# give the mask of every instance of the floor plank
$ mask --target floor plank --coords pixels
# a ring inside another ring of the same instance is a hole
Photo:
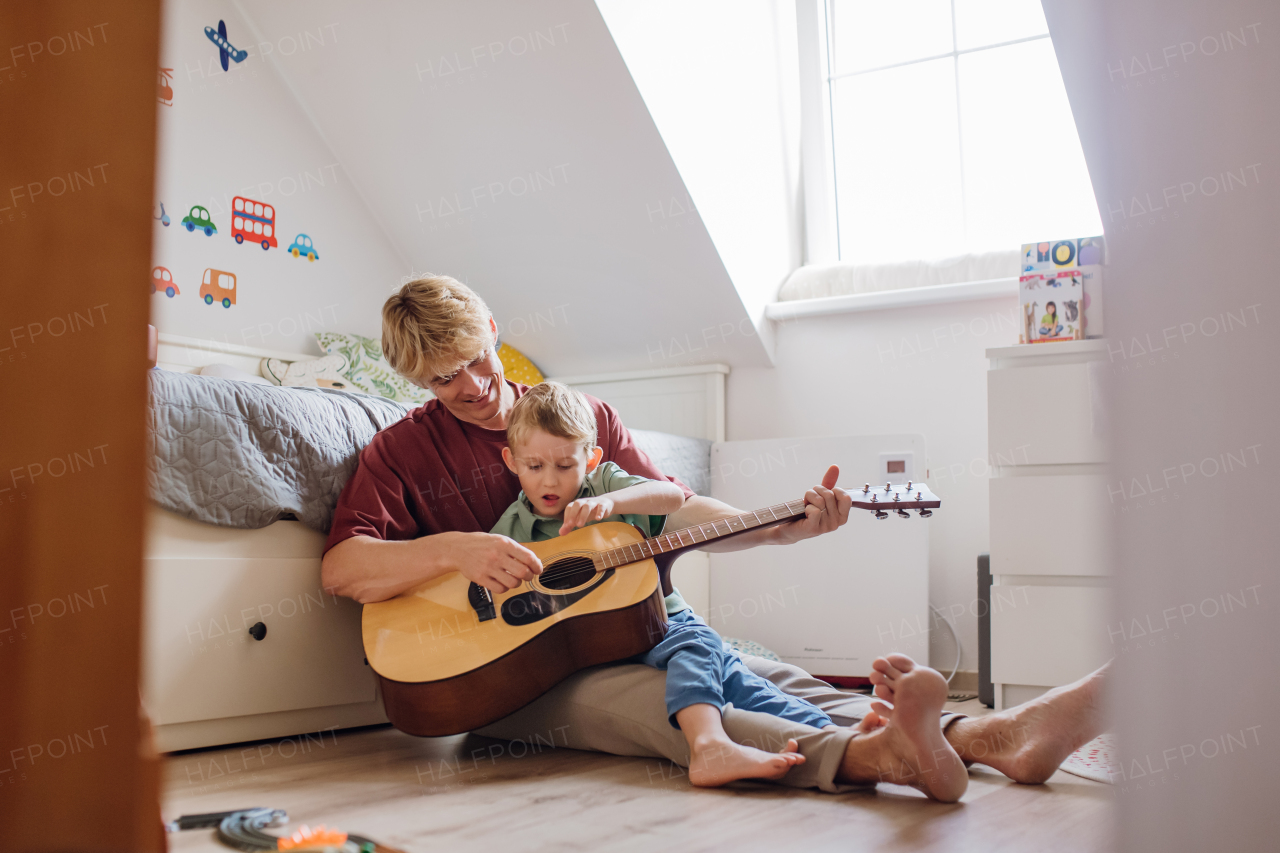
[[[386,726],[176,754],[166,757],[165,817],[257,806],[287,809],[293,826],[321,823],[368,836],[406,851],[531,851],[544,850],[693,851],[786,849],[799,843],[809,850],[973,851],[1087,851],[1107,849],[1110,830],[1112,788],[1060,772],[1044,786],[1022,786],[981,765],[971,769],[969,790],[959,805],[936,805],[911,788],[883,784],[876,792],[834,795],[749,783],[716,790],[692,789],[682,769],[667,762],[506,743],[473,736],[433,739],[412,738]],[[174,853],[226,851],[207,829],[169,835]],[[948,707],[970,714],[986,712],[975,700]]]

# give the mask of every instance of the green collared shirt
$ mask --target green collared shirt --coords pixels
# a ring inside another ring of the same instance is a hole
[[[520,543],[545,541],[557,537],[564,520],[537,515],[525,493],[521,491],[514,502],[500,517],[490,532],[508,537]],[[603,462],[586,477],[575,499],[599,496],[647,482],[647,478],[631,475],[612,462]],[[618,521],[633,525],[648,539],[660,535],[667,516],[636,514],[614,514],[602,520],[607,521]],[[671,615],[689,608],[675,588],[665,600],[667,613]]]

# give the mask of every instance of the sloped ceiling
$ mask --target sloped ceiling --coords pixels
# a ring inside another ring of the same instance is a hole
[[[429,271],[449,274],[470,284],[489,302],[509,342],[528,353],[547,373],[565,375],[722,361],[735,365],[767,366],[769,358],[705,228],[697,217],[671,215],[689,196],[593,0],[543,0],[352,4],[334,1],[235,4],[244,21],[314,126],[334,154],[399,254],[412,265],[403,275]],[[329,37],[322,47],[306,37],[323,29]]]

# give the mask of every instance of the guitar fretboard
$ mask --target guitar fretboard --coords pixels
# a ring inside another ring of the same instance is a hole
[[[639,542],[602,552],[595,558],[602,569],[613,568],[651,558],[658,555],[696,546],[722,537],[789,520],[803,515],[805,504],[803,498],[793,501],[686,528]]]

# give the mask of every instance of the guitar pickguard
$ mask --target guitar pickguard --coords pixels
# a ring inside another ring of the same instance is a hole
[[[588,586],[563,594],[554,595],[539,591],[530,591],[513,596],[504,601],[501,608],[502,619],[509,625],[517,626],[531,624],[547,618],[579,601],[615,574],[615,569],[608,569]]]

